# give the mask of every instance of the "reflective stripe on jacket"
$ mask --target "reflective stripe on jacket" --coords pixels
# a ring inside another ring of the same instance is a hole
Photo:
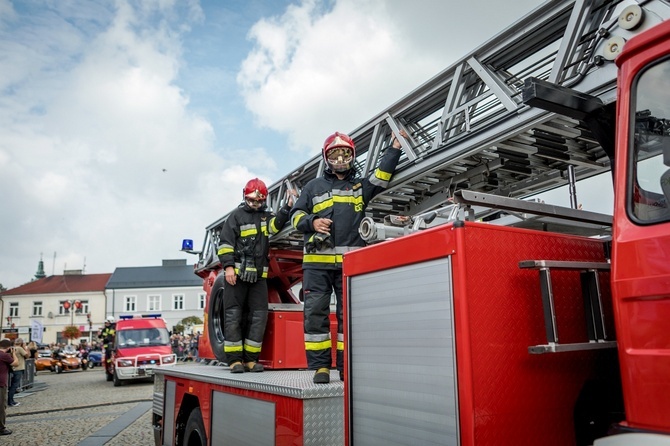
[[[291,211],[291,222],[294,228],[304,233],[305,244],[314,233],[313,222],[315,218],[328,218],[332,220],[330,231],[335,248],[310,253],[304,252],[303,261],[303,268],[315,268],[334,269],[341,268],[342,255],[346,252],[365,245],[358,232],[358,228],[365,215],[365,209],[372,198],[388,187],[389,182],[401,155],[401,151],[388,147],[375,172],[365,179],[357,178],[353,169],[346,178],[339,180],[336,175],[329,171],[324,172],[323,176],[309,181],[303,189],[299,198]]]
[[[283,207],[277,215],[270,211],[263,209],[254,211],[243,202],[230,215],[226,220],[220,234],[217,254],[223,268],[234,266],[237,274],[239,271],[242,254],[245,249],[250,249],[254,259],[255,265],[258,271],[262,271],[262,277],[267,277],[268,267],[269,235],[275,234],[281,231],[288,220],[289,214],[289,207]]]

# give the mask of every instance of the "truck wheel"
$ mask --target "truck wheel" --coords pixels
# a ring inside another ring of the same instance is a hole
[[[113,375],[113,383],[114,387],[118,387],[122,385],[122,381],[119,379],[117,374],[115,372]]]
[[[183,444],[187,446],[207,446],[206,432],[200,408],[195,408],[190,414],[186,426],[184,434],[184,440]]]
[[[208,310],[208,336],[212,350],[218,361],[222,362],[226,362],[224,350],[224,315],[223,294],[225,283],[225,275],[222,270],[215,280],[211,289]]]

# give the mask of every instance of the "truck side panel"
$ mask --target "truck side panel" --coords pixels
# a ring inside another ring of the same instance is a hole
[[[406,436],[425,432],[427,423],[431,425],[431,434],[421,438],[423,444],[459,443],[448,439],[459,438],[462,445],[567,445],[576,443],[573,412],[581,390],[587,380],[596,376],[597,364],[613,356],[613,351],[583,351],[530,355],[528,347],[546,342],[543,310],[538,272],[519,269],[519,262],[531,259],[601,262],[605,260],[602,242],[591,239],[467,222],[444,226],[369,247],[347,254],[344,264],[347,290],[345,327],[348,350],[346,367],[349,379],[345,384],[346,415],[345,436],[351,445],[411,443]],[[553,276],[558,334],[562,343],[585,342],[587,336],[579,271],[558,271]],[[417,412],[410,394],[420,394],[426,410],[422,417],[407,416]],[[383,420],[371,415],[360,419],[366,408],[386,406]],[[374,425],[383,422],[391,434],[383,439],[372,436]],[[607,272],[599,279],[605,294],[609,292]],[[453,341],[449,336],[453,319]]]

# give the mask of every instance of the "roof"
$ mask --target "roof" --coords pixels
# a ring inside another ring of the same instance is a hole
[[[1,296],[20,295],[45,294],[77,293],[98,291],[104,292],[106,285],[112,274],[107,273],[103,274],[67,275],[52,275],[20,286],[3,292]]]
[[[106,288],[111,289],[145,288],[184,287],[197,286],[201,287],[203,283],[203,279],[195,275],[193,265],[184,265],[175,265],[144,267],[120,267],[115,270],[108,282]]]

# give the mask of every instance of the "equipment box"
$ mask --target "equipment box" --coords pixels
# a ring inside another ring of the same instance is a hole
[[[259,362],[269,369],[305,369],[307,365],[304,345],[303,306],[292,304],[269,304],[269,312],[262,350]],[[337,341],[337,322],[336,315],[331,312],[331,339]],[[334,341],[332,352],[334,367],[336,343]]]
[[[615,342],[589,342],[580,270],[552,271],[553,318],[558,338],[551,346],[568,351],[533,354],[548,343],[543,294],[538,269],[521,268],[519,263],[530,260],[549,260],[563,263],[606,265],[596,279],[607,308],[609,299],[609,270],[601,240],[471,222],[455,222],[345,254],[345,362],[347,377],[345,388],[347,444],[354,446],[382,444],[537,445],[575,445],[573,410],[584,383],[594,376],[598,361],[616,356]],[[606,318],[603,327],[613,334],[611,321]]]

